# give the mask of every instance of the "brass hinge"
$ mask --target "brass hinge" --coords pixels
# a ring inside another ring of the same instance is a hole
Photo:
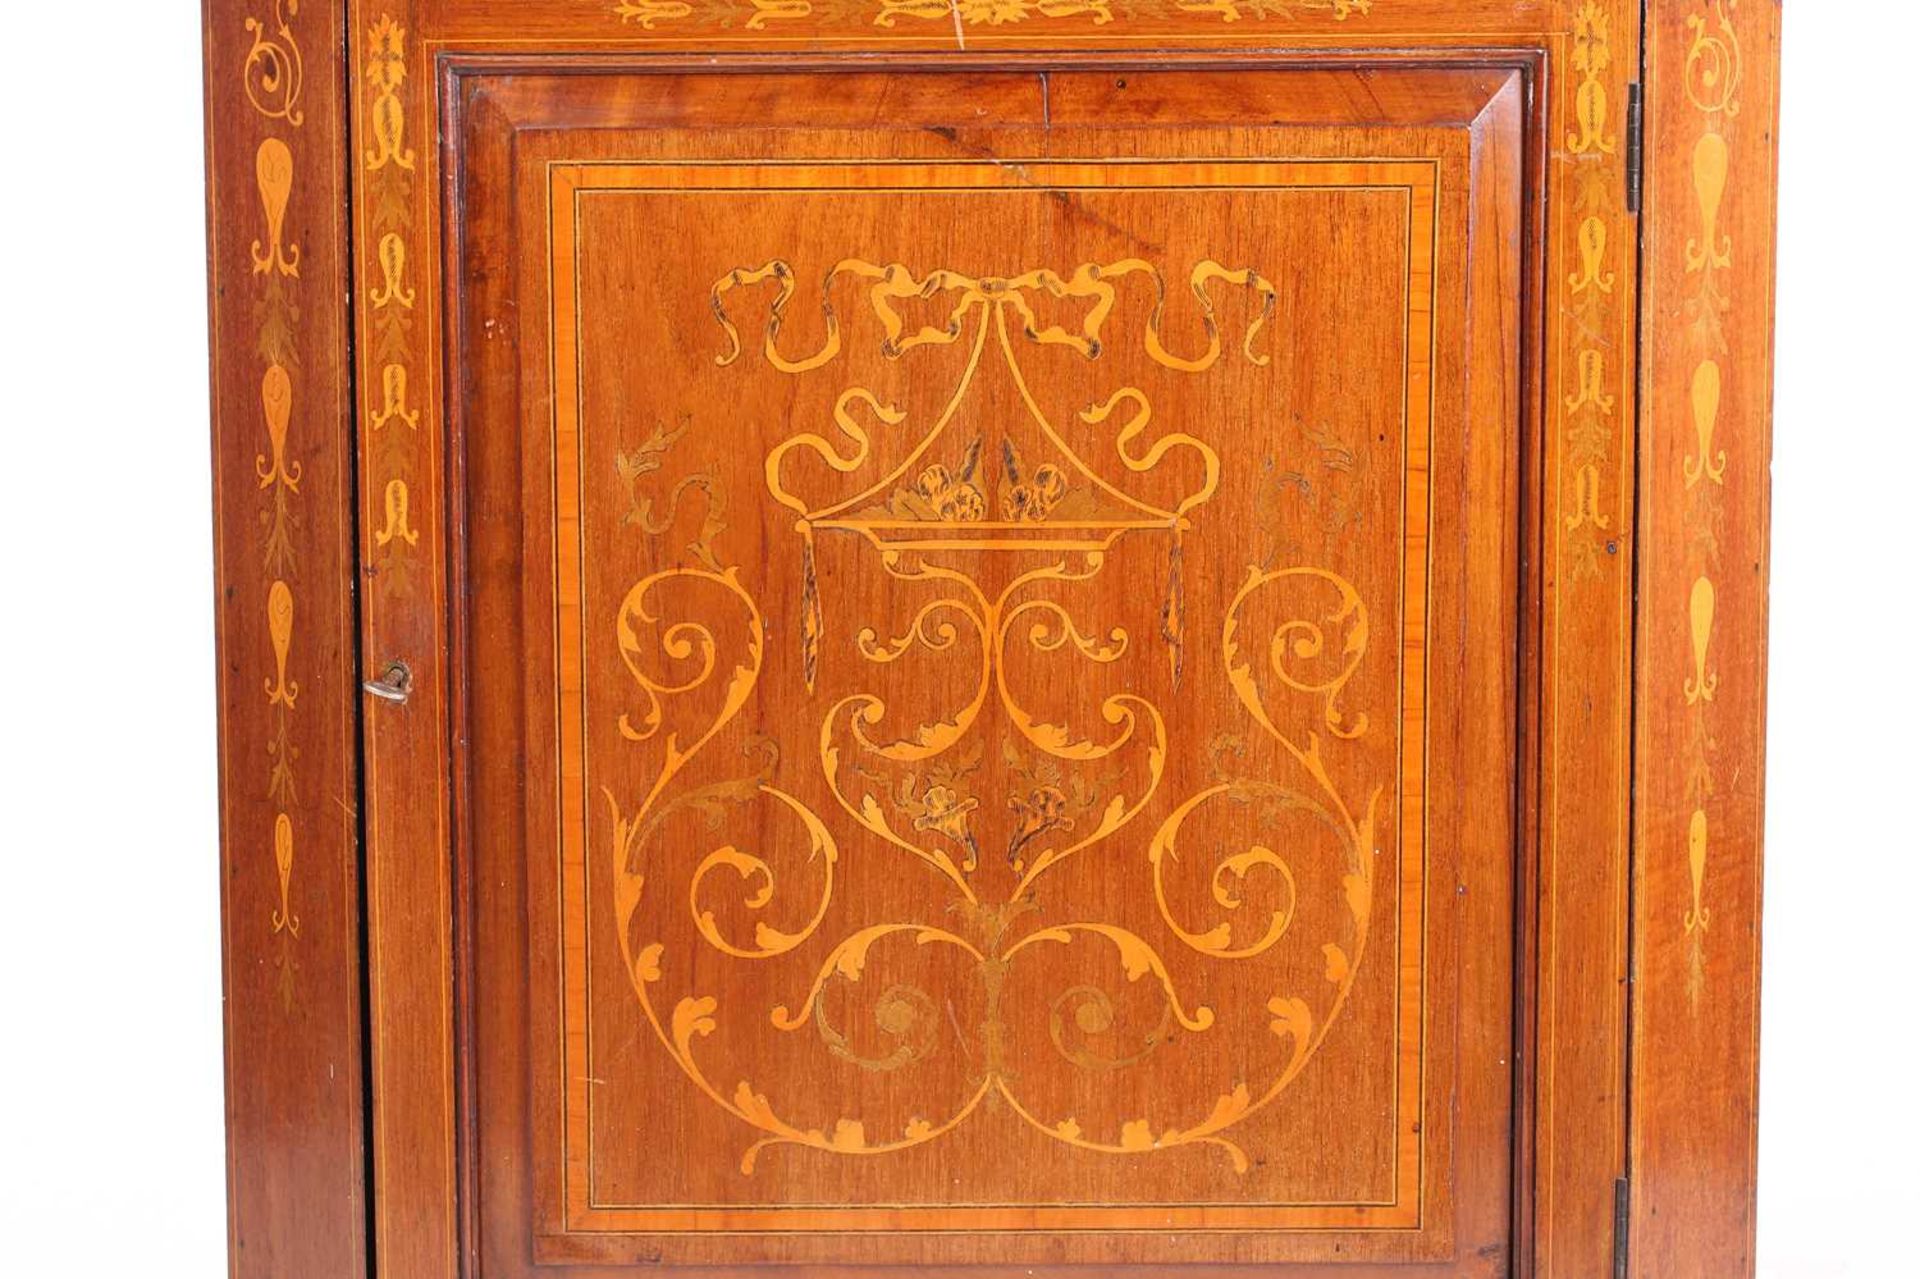
[[[1641,212],[1644,175],[1645,148],[1644,101],[1642,85],[1635,83],[1627,86],[1625,156],[1626,180],[1626,199],[1628,212],[1636,215]]]
[[[1615,1181],[1613,1228],[1612,1272],[1613,1279],[1628,1279],[1628,1245],[1630,1214],[1629,1180],[1623,1177]]]

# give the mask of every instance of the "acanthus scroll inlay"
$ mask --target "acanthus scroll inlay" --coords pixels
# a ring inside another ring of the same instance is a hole
[[[1605,7],[1596,0],[1585,0],[1575,13],[1572,67],[1579,79],[1575,95],[1575,129],[1566,139],[1567,151],[1577,155],[1591,153],[1614,154],[1618,140],[1610,129],[1610,101],[1606,76],[1612,61],[1611,20]]]
[[[408,140],[408,30],[402,21],[385,13],[365,31],[364,102],[359,155],[368,193],[362,272],[367,311],[365,323],[371,337],[363,381],[369,393],[364,410],[376,443],[369,491],[379,496],[370,509],[367,542],[373,549],[373,587],[393,599],[410,596],[419,568],[420,533],[410,522],[422,411],[408,402],[418,379],[415,310],[421,299],[409,264],[414,231],[414,183],[420,168],[418,152]]]
[[[246,56],[242,77],[249,101],[262,116],[283,121],[297,129],[304,121],[299,105],[303,87],[304,67],[303,55],[290,23],[298,16],[300,0],[274,0],[271,21],[254,17],[245,19],[245,28],[252,40]]]
[[[697,564],[656,571],[632,585],[619,609],[613,640],[640,700],[618,718],[620,738],[655,760],[651,784],[626,798],[609,791],[614,915],[632,987],[658,1042],[700,1094],[755,1134],[739,1164],[749,1174],[770,1146],[871,1157],[930,1143],[992,1109],[1075,1150],[1124,1157],[1185,1147],[1218,1149],[1243,1174],[1250,1160],[1228,1132],[1281,1097],[1330,1033],[1364,960],[1375,911],[1375,820],[1385,783],[1351,795],[1335,779],[1326,751],[1367,735],[1370,716],[1343,696],[1369,649],[1369,609],[1358,588],[1330,567],[1253,565],[1221,615],[1204,620],[1247,729],[1289,761],[1285,781],[1236,772],[1244,740],[1213,751],[1214,781],[1183,798],[1168,795],[1170,737],[1164,708],[1128,689],[1099,696],[1084,726],[1029,708],[1015,657],[1042,653],[1123,672],[1140,643],[1126,627],[1093,622],[1097,583],[1120,545],[1162,539],[1167,567],[1158,633],[1176,688],[1188,639],[1181,549],[1229,464],[1195,433],[1155,428],[1152,397],[1132,379],[1094,395],[1070,431],[1048,413],[1023,370],[1023,352],[1058,347],[1097,374],[1115,312],[1138,307],[1140,351],[1151,366],[1185,378],[1206,375],[1231,351],[1256,368],[1278,293],[1262,272],[1203,259],[1185,278],[1203,341],[1183,350],[1166,342],[1169,291],[1161,269],[1141,259],[989,277],[844,259],[820,283],[820,345],[795,353],[781,339],[798,277],[784,260],[726,271],[711,290],[723,368],[739,363],[741,298],[761,299],[764,364],[787,378],[828,371],[870,327],[884,362],[949,347],[964,355],[925,421],[863,383],[839,384],[825,430],[794,429],[766,452],[764,484],[802,543],[798,673],[813,693],[829,637],[856,630],[821,593],[817,540],[845,537],[878,578],[910,589],[919,604],[898,622],[858,624],[851,650],[876,673],[912,654],[959,663],[967,691],[934,717],[898,724],[880,692],[849,691],[824,705],[813,763],[839,811],[818,812],[778,778],[784,762],[770,742],[757,749],[758,768],[689,789],[678,780],[754,699],[767,672],[767,617],[744,575],[702,535]],[[831,940],[808,985],[758,1015],[871,1072],[899,1071],[943,1036],[926,983],[894,980],[873,995],[872,1016],[891,1048],[859,1054],[828,1013],[827,994],[856,998],[875,955],[945,962],[985,1012],[962,1046],[976,1067],[968,1091],[887,1128],[857,1113],[820,1127],[793,1120],[774,1086],[712,1075],[699,1050],[732,1010],[726,996],[697,990],[668,1005],[658,992],[695,960],[642,932],[642,908],[669,867],[659,835],[678,812],[702,811],[716,830],[749,806],[794,849],[778,860],[809,868],[804,886],[776,874],[774,850],[721,841],[692,868],[681,907],[709,959],[755,963]],[[1058,1059],[1095,1075],[1154,1053],[1172,1035],[1238,1034],[1252,1054],[1205,1099],[1168,1099],[1170,1111],[1113,1122],[1045,1110],[1024,1090],[1009,1019],[1042,1016]],[[1294,934],[1303,901],[1317,900],[1311,988],[1276,981],[1260,1012],[1268,1039],[1221,1030],[1225,1010],[1190,998],[1160,947],[1132,926],[1071,913],[1039,889],[1070,858],[1093,857],[1139,882],[1168,939],[1208,964],[1258,965]],[[823,935],[848,837],[924,867],[924,913]],[[1106,956],[1111,985],[1076,983],[1034,1010],[1008,994],[1023,980],[1044,979],[1061,947]],[[1089,1048],[1088,1035],[1110,1035],[1120,992],[1153,992],[1160,1012],[1130,1048]],[[1166,887],[1183,854],[1210,864],[1214,918],[1192,918]],[[1182,836],[1199,814],[1255,822],[1263,833],[1236,850]],[[1011,388],[1012,420],[986,423],[968,412],[989,366]],[[617,459],[625,481],[659,469],[684,425]],[[1215,307],[1225,289],[1245,291],[1245,327],[1228,341]],[[986,808],[1009,814],[1013,836],[990,851],[977,832]],[[716,909],[723,891],[758,920],[750,932],[731,932]],[[724,507],[709,476],[693,474],[670,491],[706,493],[710,523]],[[667,529],[637,494],[627,519],[655,537]],[[1176,463],[1181,480],[1145,496],[1132,483]],[[1078,322],[1042,322],[1041,303],[1078,305]],[[881,434],[912,442],[899,461],[881,463]],[[834,297],[857,283],[863,305],[843,316]],[[1152,831],[1135,822],[1158,799],[1167,815]],[[697,696],[708,706],[693,719],[673,708]],[[1264,911],[1243,910],[1256,883]],[[1097,440],[1111,466],[1090,461]]]
[[[1560,157],[1573,187],[1566,253],[1571,268],[1564,278],[1564,357],[1572,390],[1564,396],[1564,504],[1571,509],[1563,518],[1570,582],[1598,579],[1603,559],[1617,548],[1605,538],[1619,523],[1612,511],[1620,498],[1609,484],[1609,458],[1620,445],[1615,396],[1605,388],[1623,372],[1617,360],[1621,241],[1610,214],[1619,205],[1612,183],[1624,181],[1616,112],[1616,34],[1612,11],[1598,0],[1581,0],[1574,10],[1569,56],[1572,96],[1565,112],[1571,126],[1561,137]]]

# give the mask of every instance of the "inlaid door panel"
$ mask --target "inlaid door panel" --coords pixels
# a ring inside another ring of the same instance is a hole
[[[473,1246],[481,1274],[617,1273],[627,1265],[1304,1262],[1343,1272],[1503,1273],[1512,1253],[1521,407],[1524,80],[1515,68],[1030,67],[1013,58],[995,68],[781,69],[706,62],[553,74],[473,64],[454,81],[456,217],[449,229],[457,670],[467,774],[455,798],[459,875],[470,909],[462,1090]]]

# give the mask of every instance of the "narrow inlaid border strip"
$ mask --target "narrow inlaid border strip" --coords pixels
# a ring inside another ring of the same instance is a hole
[[[434,6],[427,0],[353,0],[346,27],[352,78],[352,144],[345,159],[354,185],[355,255],[352,296],[357,342],[362,679],[374,679],[396,662],[412,673],[408,700],[368,706],[363,743],[368,945],[369,1071],[372,1093],[373,1232],[381,1273],[428,1279],[452,1279],[461,1266],[457,1176],[452,868],[449,852],[452,776],[449,709],[445,454],[440,366],[442,309],[435,66],[420,28]]]
[[[207,0],[205,32],[223,903],[231,1274],[245,1279],[299,1273],[357,1276],[366,1271],[358,819],[357,707],[354,650],[351,418],[346,332],[341,4],[315,0]]]
[[[1649,228],[1646,243],[1644,406],[1641,422],[1643,560],[1639,624],[1632,1147],[1629,1253],[1633,1275],[1680,1278],[1753,1274],[1771,423],[1779,6],[1771,0],[1676,0],[1652,5],[1648,53]]]

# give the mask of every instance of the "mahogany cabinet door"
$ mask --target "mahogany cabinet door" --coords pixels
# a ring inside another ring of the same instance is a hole
[[[481,1274],[666,1263],[1317,1263],[1419,1273],[1503,1273],[1512,1243],[1524,79],[1520,67],[1049,66],[1012,59],[991,70],[918,63],[868,69],[679,62],[561,74],[471,66],[456,77],[455,452],[467,506],[452,547],[466,642],[453,672],[473,779],[455,815],[473,908],[469,1105]]]

